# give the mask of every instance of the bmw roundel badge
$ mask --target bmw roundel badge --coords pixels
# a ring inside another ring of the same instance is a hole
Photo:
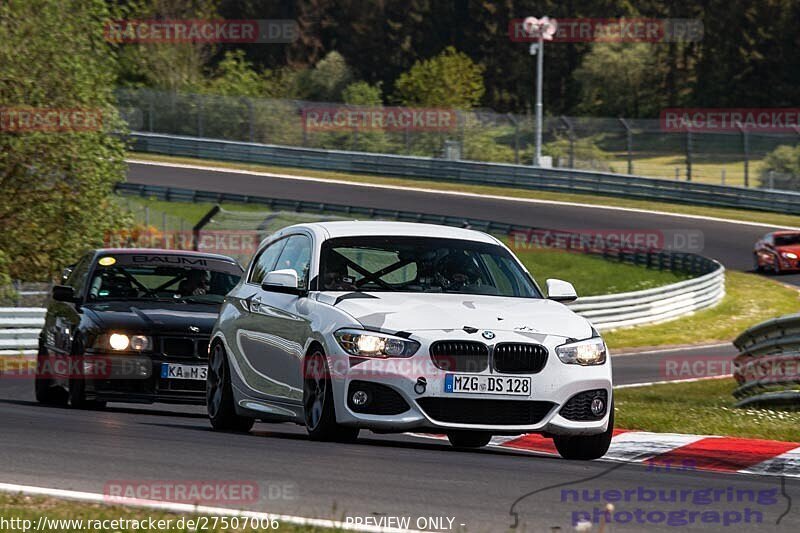
[[[495,337],[495,333],[489,330],[486,330],[482,332],[483,339],[484,338],[490,340],[494,338]]]

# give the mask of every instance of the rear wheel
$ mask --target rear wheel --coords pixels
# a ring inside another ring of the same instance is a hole
[[[304,419],[309,436],[312,440],[329,441],[354,441],[357,437],[360,429],[341,426],[336,423],[335,407],[331,380],[326,358],[320,350],[316,349],[305,358],[303,366],[303,395]]]
[[[479,448],[487,445],[490,441],[492,437],[492,434],[484,432],[474,431],[455,431],[447,433],[448,439],[453,447],[460,448]]]
[[[207,375],[206,388],[206,403],[210,422],[214,430],[248,433],[256,421],[252,418],[238,415],[235,410],[235,400],[233,394],[230,373],[225,350],[221,343],[217,341],[212,348]]]
[[[37,365],[35,379],[35,397],[38,402],[46,405],[67,406],[68,398],[66,391],[62,387],[56,386],[51,378],[46,376],[52,374],[52,366],[49,364],[48,355],[44,347],[40,345],[37,357]]]
[[[562,458],[570,460],[591,460],[600,458],[605,455],[609,448],[613,436],[614,418],[614,405],[612,401],[610,408],[610,416],[607,430],[601,434],[585,436],[555,436],[553,440],[556,448]]]

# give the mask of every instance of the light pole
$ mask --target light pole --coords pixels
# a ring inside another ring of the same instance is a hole
[[[542,126],[543,118],[542,91],[543,81],[543,63],[544,49],[543,45],[545,40],[552,40],[557,27],[557,22],[546,17],[539,19],[532,17],[527,17],[523,23],[523,28],[527,34],[537,39],[536,43],[531,44],[530,53],[537,56],[536,93],[536,101],[535,106],[536,122],[535,153],[533,162],[534,166],[541,166],[541,160]]]

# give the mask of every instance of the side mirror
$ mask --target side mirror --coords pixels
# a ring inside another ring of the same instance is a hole
[[[570,302],[577,299],[577,294],[574,287],[571,283],[557,279],[546,279],[546,286],[549,299],[560,302]]]
[[[306,295],[306,290],[297,287],[299,279],[296,271],[292,269],[282,269],[269,272],[264,277],[262,283],[262,289],[266,291],[298,295]]]
[[[69,286],[61,285],[55,285],[52,290],[52,298],[57,301],[75,303],[76,299],[73,287]]]

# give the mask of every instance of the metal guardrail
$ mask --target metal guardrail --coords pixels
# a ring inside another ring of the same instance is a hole
[[[520,165],[447,160],[443,159],[292,147],[169,135],[134,132],[130,134],[133,150],[146,153],[313,169],[420,179],[427,179],[467,184],[509,186],[526,189],[595,194],[635,199],[658,200],[698,205],[743,208],[800,215],[800,193],[696,183],[601,172],[542,168]]]
[[[580,298],[570,305],[574,310],[591,321],[600,330],[662,321],[684,315],[717,304],[724,296],[724,267],[715,261],[693,253],[656,250],[618,248],[594,248],[587,246],[571,250],[600,256],[616,261],[692,274],[698,277],[657,288],[625,293]],[[120,183],[115,190],[122,194],[152,197],[169,201],[212,202],[235,202],[261,205],[271,210],[275,210],[429,223],[476,229],[490,233],[511,235],[548,231],[540,228],[502,223],[466,217],[455,217],[396,210],[391,210],[244,195],[125,183]],[[558,234],[569,235],[568,232],[553,231]],[[574,242],[584,242],[579,238]]]
[[[37,307],[0,307],[0,355],[5,356],[32,355],[37,353],[39,333],[44,324],[45,309]]]
[[[756,405],[776,405],[800,407],[800,312],[765,321],[746,330],[733,341],[740,353],[734,361],[734,375],[739,386],[732,394],[738,401],[737,406]]]

